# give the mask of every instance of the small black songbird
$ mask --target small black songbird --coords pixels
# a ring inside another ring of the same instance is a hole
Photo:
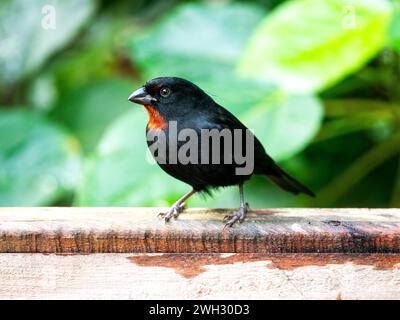
[[[177,217],[184,208],[184,201],[197,192],[210,193],[210,189],[234,185],[238,185],[240,192],[240,209],[232,215],[225,217],[226,226],[231,227],[236,221],[243,222],[247,209],[247,205],[244,200],[243,185],[253,174],[263,175],[267,177],[282,189],[295,194],[304,193],[311,196],[315,196],[313,192],[282,170],[266,152],[258,139],[232,114],[217,103],[199,87],[187,80],[175,77],[159,77],[149,81],[142,87],[133,92],[129,97],[130,101],[144,105],[149,115],[149,121],[146,128],[148,148],[155,142],[164,143],[166,148],[164,156],[160,156],[161,148],[156,152],[152,151],[154,157],[162,169],[172,176],[192,186],[192,190],[186,194],[175,203],[168,212],[161,214],[167,223],[173,217]],[[253,139],[253,147],[250,159],[253,163],[253,170],[244,174],[238,174],[237,169],[243,166],[243,160],[239,162],[233,147],[240,147],[242,156],[250,145],[244,132]],[[222,145],[218,145],[218,149],[214,149],[203,142],[201,135],[206,129],[211,133],[213,128],[215,132],[231,134],[232,143],[223,136]],[[195,153],[189,162],[185,159],[172,155],[171,151],[177,153],[179,149],[190,142],[190,148],[184,150]],[[186,140],[177,138],[171,139],[173,126],[177,131],[178,135],[186,129],[190,129],[199,140],[189,141],[190,134],[186,134]],[[212,161],[216,151],[220,151],[220,161]],[[239,136],[239,143],[235,142],[235,134],[239,129],[243,134]],[[149,139],[149,133],[153,133],[158,139]]]

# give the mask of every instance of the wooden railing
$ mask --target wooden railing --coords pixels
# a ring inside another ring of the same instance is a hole
[[[0,298],[194,298],[337,298],[400,298],[400,209],[278,209],[252,210],[244,223],[224,230],[222,218],[233,210],[187,209],[178,219],[166,224],[155,216],[164,209],[146,208],[0,208]]]

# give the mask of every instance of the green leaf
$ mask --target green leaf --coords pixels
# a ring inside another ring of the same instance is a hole
[[[77,141],[58,126],[35,113],[24,111],[0,111],[0,118],[0,163],[0,206],[31,206],[50,205],[70,191],[76,186],[80,168],[79,146]]]
[[[396,9],[391,22],[389,29],[389,40],[391,44],[391,45],[396,51],[400,52],[400,5],[397,1]]]
[[[51,69],[56,78],[58,87],[61,92],[68,91],[87,85],[95,80],[112,78],[116,75],[132,76],[134,72],[128,61],[125,61],[126,57],[122,47],[126,45],[126,41],[136,33],[136,28],[130,28],[126,31],[127,21],[132,17],[119,15],[115,18],[108,9],[103,12],[101,11],[85,30],[84,36],[79,38],[78,44],[68,48],[68,52],[57,57],[52,62],[46,70]]]
[[[271,89],[271,85],[250,80],[243,80],[235,76],[234,67],[244,48],[248,38],[265,13],[263,8],[253,4],[235,3],[223,4],[192,3],[179,6],[141,37],[135,37],[128,45],[128,50],[131,58],[143,71],[146,79],[162,76],[177,76],[185,78],[195,83],[201,87],[219,102],[232,110],[237,111],[249,107],[264,97]]]
[[[17,81],[22,77],[40,67],[50,55],[65,45],[72,39],[95,10],[95,0],[32,0],[28,1],[18,0],[5,0],[0,6],[0,50],[1,54],[0,63],[0,81],[11,83]],[[52,9],[45,11],[49,8],[54,8],[55,15],[53,20],[51,20]],[[55,22],[54,26],[51,21]]]
[[[43,112],[47,112],[53,108],[58,97],[58,92],[57,88],[53,74],[46,72],[37,77],[33,82],[28,94],[28,98],[30,101],[29,105],[30,105],[37,110]]]
[[[262,142],[267,152],[276,160],[282,160],[290,157],[301,150],[308,144],[318,131],[321,125],[323,117],[321,102],[315,97],[310,95],[290,95],[279,92],[276,92],[247,112],[242,115],[241,119],[250,129],[254,129],[254,133]]]
[[[360,68],[380,50],[385,44],[387,26],[391,15],[391,5],[385,0],[354,0],[347,4],[340,0],[293,0],[282,5],[264,19],[253,34],[238,66],[239,73],[244,76],[263,80],[273,80],[283,89],[290,92],[314,92],[329,87]]]
[[[152,161],[147,149],[145,130],[147,119],[146,112],[138,107],[125,113],[112,124],[103,137],[96,153],[87,164],[81,185],[77,195],[76,204],[83,206],[154,206],[164,206],[174,201],[191,188],[166,174]]]
[[[129,95],[138,85],[126,80],[118,78],[109,78],[105,80],[94,81],[84,86],[71,91],[61,97],[59,104],[54,112],[56,118],[66,124],[76,135],[79,139],[85,151],[90,151],[94,150],[106,127],[123,112],[133,107],[133,105],[127,99]]]
[[[153,63],[169,66],[169,59],[180,57],[191,60],[209,60],[232,64],[236,62],[252,30],[261,19],[265,12],[261,7],[250,4],[196,4],[179,5],[175,10],[163,18],[158,24],[142,37],[135,38],[131,45],[133,60],[146,69],[153,68]],[[200,65],[199,70],[208,66]]]

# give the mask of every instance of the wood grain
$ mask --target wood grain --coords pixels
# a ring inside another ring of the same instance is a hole
[[[255,258],[249,254],[216,254],[211,258],[199,253],[195,259],[192,254],[125,254],[58,255],[3,253],[0,257],[0,299],[196,299],[350,299],[400,299],[400,269],[398,265],[400,255],[386,254],[276,254],[260,255]]]
[[[222,218],[233,210],[213,209],[190,209],[181,214],[178,220],[166,224],[161,220],[156,218],[157,213],[166,209],[158,208],[0,208],[0,253],[78,253],[82,254],[95,253],[323,253],[400,253],[400,209],[272,209],[252,210],[243,224],[223,230]]]

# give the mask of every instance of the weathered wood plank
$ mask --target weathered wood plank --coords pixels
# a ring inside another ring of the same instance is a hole
[[[219,210],[189,209],[176,220],[168,224],[156,218],[156,214],[163,209],[147,208],[0,208],[0,252],[41,253],[163,253],[286,253],[315,253],[319,252],[358,253],[379,252],[400,253],[400,209],[284,209],[252,210],[245,223],[223,230],[222,218],[232,210]]]
[[[400,255],[390,254],[251,254],[111,254],[73,255],[57,255],[0,253],[0,299],[400,299]]]

